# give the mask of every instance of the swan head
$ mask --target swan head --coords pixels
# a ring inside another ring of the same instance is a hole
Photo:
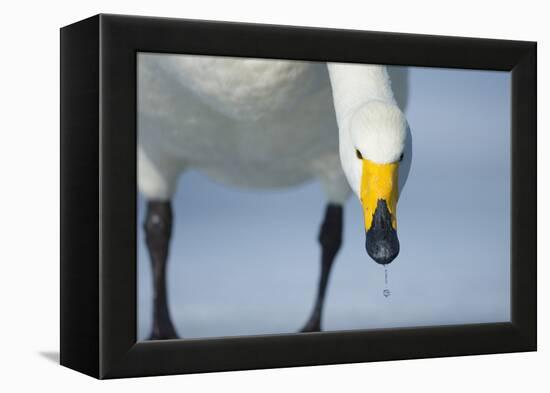
[[[369,256],[378,263],[385,265],[391,263],[397,256],[399,252],[399,241],[397,235],[397,204],[399,192],[399,168],[404,157],[408,125],[404,115],[397,105],[380,101],[371,101],[358,109],[350,119],[349,128],[349,134],[350,146],[340,146],[348,151],[340,153],[348,157],[343,163],[344,171],[352,189],[362,204],[366,237],[366,249]]]

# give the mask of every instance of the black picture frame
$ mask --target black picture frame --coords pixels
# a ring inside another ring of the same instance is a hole
[[[61,28],[61,364],[97,378],[109,378],[358,362],[527,351],[536,351],[537,333],[536,229],[537,225],[536,166],[536,42],[529,42],[308,28],[110,15],[104,14]],[[512,117],[511,122],[511,322],[499,323],[348,331],[204,339],[137,342],[136,337],[136,108],[136,52],[157,52],[420,66],[504,70],[511,72]]]

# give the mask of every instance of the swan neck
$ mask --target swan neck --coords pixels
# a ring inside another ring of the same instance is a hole
[[[335,111],[340,132],[348,128],[350,117],[361,107],[370,101],[375,100],[397,105],[391,86],[391,82],[386,67],[381,65],[352,64],[334,63],[328,63],[327,66],[329,74],[333,96]]]

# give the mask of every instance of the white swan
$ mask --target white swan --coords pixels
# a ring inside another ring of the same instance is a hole
[[[332,264],[341,243],[342,207],[352,190],[363,205],[367,251],[374,260],[383,264],[390,263],[398,254],[396,210],[398,194],[406,179],[410,165],[410,155],[406,148],[407,122],[395,99],[386,67],[377,65],[329,64],[295,61],[182,55],[138,54],[138,189],[149,200],[145,226],[146,240],[153,264],[155,297],[152,339],[172,338],[177,336],[169,317],[164,276],[171,229],[171,201],[179,175],[191,167],[226,185],[261,188],[293,186],[312,178],[320,179],[326,192],[328,204],[319,238],[322,248],[322,266],[317,299],[313,313],[302,331],[318,331],[328,278]],[[406,165],[399,165],[405,155]]]

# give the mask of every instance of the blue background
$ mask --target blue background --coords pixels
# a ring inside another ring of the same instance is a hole
[[[339,330],[510,321],[510,192],[510,73],[501,72],[410,67],[407,116],[413,136],[414,155],[410,174],[398,206],[399,233],[401,252],[388,269],[390,297],[384,298],[384,269],[369,258],[365,253],[362,211],[358,200],[353,195],[345,206],[344,242],[331,274],[323,321],[324,330]],[[296,188],[266,191],[254,191],[228,188],[217,184],[194,171],[182,176],[173,204],[174,227],[168,271],[169,299],[173,319],[179,334],[184,338],[297,332],[306,321],[312,309],[320,267],[320,250],[316,240],[326,203],[320,183],[312,182]],[[149,334],[152,310],[152,282],[149,261],[140,224],[138,233],[138,338],[143,339]],[[138,197],[138,222],[143,222],[145,199]]]

